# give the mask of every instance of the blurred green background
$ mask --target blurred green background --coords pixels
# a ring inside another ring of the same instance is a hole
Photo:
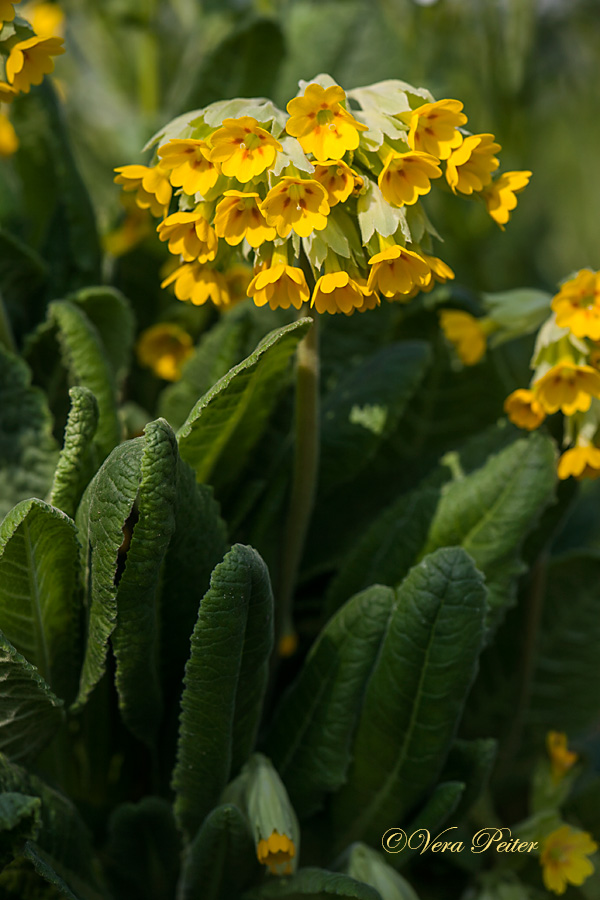
[[[119,190],[111,186],[113,166],[144,160],[139,150],[157,127],[177,114],[232,95],[267,95],[283,106],[296,93],[298,80],[326,70],[346,88],[393,77],[430,88],[436,98],[453,97],[463,100],[472,132],[494,132],[503,146],[502,169],[530,168],[534,175],[504,235],[477,204],[442,196],[430,214],[447,243],[440,253],[454,267],[459,281],[476,290],[499,290],[524,284],[552,289],[558,280],[582,266],[600,267],[597,218],[600,207],[600,103],[600,10],[597,0],[325,0],[105,0],[101,6],[86,0],[64,0],[68,54],[58,60],[56,73],[64,87],[66,111],[78,161],[104,229],[111,227],[119,210]]]

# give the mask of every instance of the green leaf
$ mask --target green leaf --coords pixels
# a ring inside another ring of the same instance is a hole
[[[62,707],[64,703],[52,691],[37,671],[0,633],[0,751],[13,760],[19,760],[35,756],[51,738],[63,721]]]
[[[285,898],[285,900],[299,900],[304,897],[310,897],[316,900],[326,900],[330,897],[337,897],[343,900],[383,900],[382,896],[375,888],[360,882],[349,876],[316,868],[306,868],[298,870],[294,875],[289,877],[271,878],[261,887],[250,891],[244,894],[244,900],[268,900],[278,898]]]
[[[182,698],[177,758],[172,781],[176,796],[174,809],[179,825],[188,836],[195,833],[230,779],[246,760],[253,746],[259,722],[267,679],[269,658],[273,639],[273,601],[268,572],[260,556],[251,548],[236,544],[213,572],[209,591],[202,600],[191,642],[191,654],[186,668]]]
[[[99,335],[117,387],[121,385],[130,368],[132,350],[135,333],[135,321],[129,300],[119,291],[107,286],[86,288],[67,298],[81,308],[95,327]]]
[[[381,443],[397,424],[409,400],[416,390],[424,376],[430,360],[429,346],[423,342],[400,342],[381,348],[344,376],[323,402],[320,477],[321,491],[328,492],[342,484],[352,481],[361,470],[367,466]]]
[[[456,822],[459,817],[455,815],[461,804],[465,789],[465,783],[452,781],[443,781],[435,786],[433,791],[415,817],[410,821],[405,830],[408,836],[427,830],[433,839],[440,833],[440,829],[449,821],[451,816]],[[425,835],[423,843],[419,843],[415,840],[413,848],[409,847],[391,857],[391,861],[396,868],[402,867],[423,848],[426,839]],[[456,831],[450,831],[447,836],[448,840],[461,840]]]
[[[353,751],[352,742],[364,690],[377,659],[396,596],[391,588],[375,586],[352,598],[324,628],[311,650],[299,675],[282,700],[276,712],[267,744],[267,750],[284,782],[299,816],[307,815],[322,805],[325,794],[339,789],[345,782]]]
[[[307,332],[312,320],[304,318],[273,332],[264,339],[250,356],[227,374],[197,403],[178,433],[179,448],[182,458],[190,464],[195,471],[197,480],[201,482],[211,481],[217,488],[235,479],[244,467],[253,448],[261,435],[280,392],[286,381],[284,376],[297,345]]]
[[[73,518],[85,487],[95,469],[95,455],[92,445],[98,422],[98,405],[94,396],[86,387],[73,387],[68,391],[72,403],[65,431],[64,442],[55,473],[50,498],[51,504],[60,509]]]
[[[22,333],[28,331],[44,313],[42,307],[42,290],[48,275],[47,267],[43,259],[30,247],[5,229],[0,228],[0,291],[8,313],[9,319],[14,326],[16,331]]]
[[[416,559],[427,538],[428,532],[439,501],[441,487],[425,484],[408,493],[404,494],[383,512],[348,550],[336,575],[331,582],[326,595],[328,612],[332,613],[352,594],[374,583],[396,585],[402,580]]]
[[[7,792],[0,794],[0,869],[9,863],[15,856],[19,855],[25,840],[37,837],[41,823],[41,802],[39,798],[25,795],[20,793]]]
[[[120,549],[124,542],[124,527],[132,512],[137,495],[141,476],[141,460],[144,448],[144,438],[138,438],[119,445],[106,460],[84,493],[76,518],[78,530],[83,544],[87,565],[88,601],[89,617],[86,647],[79,688],[74,710],[81,708],[105,671],[108,641],[115,628],[117,613],[117,574]]]
[[[102,892],[97,877],[90,833],[72,803],[56,790],[50,787],[35,775],[31,775],[19,766],[9,762],[0,754],[0,792],[21,793],[41,799],[41,827],[36,840],[39,850],[33,847],[32,856],[37,852],[43,862],[51,867],[59,877],[67,881],[68,885],[81,896],[81,900],[101,900]]]
[[[33,499],[21,502],[8,514],[0,526],[0,613],[4,635],[21,655],[39,671],[40,675],[58,696],[69,701],[75,694],[80,658],[79,546],[73,521],[63,513],[40,500]]]
[[[41,390],[30,386],[31,375],[27,366],[18,358],[6,352],[0,344],[0,520],[19,501],[32,496],[45,497],[51,484],[58,451],[52,435],[52,421],[44,395]]]
[[[211,574],[228,549],[226,529],[210,486],[198,484],[190,467],[179,458],[177,473],[176,526],[165,557],[162,584],[163,599],[160,605],[161,622],[160,627],[166,707],[178,705],[181,692],[181,683],[190,649],[190,641],[202,598],[209,588]]]
[[[53,862],[49,858],[35,843],[28,841],[25,845],[23,851],[23,857],[33,865],[36,873],[44,879],[44,881],[56,888],[60,895],[65,897],[69,900],[80,900],[61,876],[55,870]],[[81,900],[90,899],[96,897],[100,900],[99,896],[96,892],[92,893],[86,891],[86,893],[81,895]]]
[[[375,887],[380,893],[383,900],[418,900],[417,895],[408,882],[397,872],[393,869],[380,853],[361,843],[355,843],[350,849],[347,863],[344,867],[348,874],[360,881]]]
[[[123,574],[120,580],[116,599],[117,621],[112,640],[116,661],[116,683],[123,719],[134,735],[151,746],[154,742],[162,714],[162,696],[159,667],[159,626],[158,591],[160,570],[175,524],[176,481],[178,456],[175,436],[168,423],[160,419],[146,426],[140,466],[141,476],[137,506],[138,519],[134,528]]]
[[[48,312],[49,318],[58,327],[58,338],[64,363],[68,371],[72,383],[88,388],[98,400],[99,418],[95,441],[101,460],[119,443],[121,432],[117,414],[115,381],[99,334],[96,328],[80,307],[69,301],[63,300],[51,303]]]
[[[187,849],[183,859],[181,874],[177,892],[177,900],[195,900],[200,896],[205,900],[228,900],[239,895],[260,873],[254,841],[247,820],[236,806],[227,804],[216,807],[208,816]]]
[[[523,540],[553,497],[556,480],[554,447],[549,438],[535,432],[527,438],[518,440],[489,460],[482,468],[465,477],[459,476],[443,488],[441,498],[422,556],[440,547],[459,545],[465,549],[485,574],[490,593],[489,623],[495,624],[515,601],[516,578],[524,569],[519,553]]]
[[[137,804],[127,803],[120,805],[112,814],[108,825],[109,835],[105,850],[106,868],[116,894],[129,900],[161,900],[166,897],[174,897],[179,867],[180,843],[170,804],[165,799],[149,796]]]
[[[473,680],[482,643],[486,593],[482,576],[462,548],[441,549],[426,558],[411,571],[397,592],[397,604],[390,619],[377,661],[365,691],[353,748],[354,758],[346,783],[333,799],[333,817],[340,850],[354,839],[376,844],[385,829],[411,812],[437,778],[451,745],[467,694]]]
[[[461,820],[477,801],[482,792],[487,786],[496,757],[497,747],[497,741],[493,739],[482,739],[469,741],[457,738],[451,749],[442,774],[443,780],[463,783],[464,787],[459,806],[453,811],[457,821]]]

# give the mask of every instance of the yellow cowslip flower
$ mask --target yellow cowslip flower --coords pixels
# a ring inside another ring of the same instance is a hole
[[[311,302],[311,308],[315,307],[318,313],[328,313],[332,314],[341,312],[347,315],[352,315],[356,309],[364,308],[365,295],[361,286],[344,271],[336,271],[321,276],[316,283]]]
[[[499,226],[503,230],[510,217],[511,211],[515,209],[517,205],[516,195],[526,187],[532,175],[532,171],[513,171],[504,173],[486,187],[483,194],[488,213]]]
[[[292,874],[292,868],[291,861],[295,856],[296,852],[293,840],[286,835],[273,831],[268,839],[262,839],[258,842],[257,849],[257,856],[260,863],[269,867],[270,872],[274,875],[281,874]]]
[[[591,405],[592,396],[600,398],[600,373],[589,365],[578,365],[570,359],[563,359],[536,381],[535,386],[536,394],[539,401],[546,413],[553,414],[560,409],[565,415],[569,416],[576,412],[587,412]]]
[[[13,45],[6,63],[6,79],[18,91],[28,93],[32,85],[37,85],[41,83],[45,75],[53,71],[54,67],[53,57],[64,53],[63,39],[59,37],[43,37],[35,36]]]
[[[363,179],[342,160],[327,160],[316,165],[313,178],[321,184],[327,192],[327,197],[330,208],[345,200],[363,185]]]
[[[551,765],[552,775],[555,782],[560,781],[572,768],[578,759],[578,754],[572,751],[568,750],[566,734],[553,731],[549,731],[546,737],[546,745]],[[600,450],[598,450],[598,455],[599,469],[598,474],[600,474]]]
[[[205,141],[193,139],[173,139],[158,148],[158,155],[161,159],[164,170],[170,171],[169,180],[174,187],[181,187],[185,194],[192,195],[199,193],[204,196],[215,186],[220,172],[219,166],[209,160],[211,149]]]
[[[0,112],[0,157],[7,158],[13,155],[18,149],[19,145],[19,141],[14,128],[8,117],[4,114]]]
[[[506,399],[504,403],[504,410],[511,421],[520,428],[524,428],[531,431],[535,429],[543,422],[546,417],[546,413],[542,406],[539,402],[534,391],[527,389],[517,389],[510,394]]]
[[[168,381],[178,381],[181,377],[182,364],[193,354],[193,343],[189,334],[177,324],[171,323],[160,323],[147,329],[141,334],[136,346],[136,351],[139,361],[142,365],[152,369],[158,376]]]
[[[545,887],[556,894],[564,894],[568,884],[581,885],[594,871],[594,866],[587,857],[598,850],[598,846],[588,833],[576,830],[565,824],[550,834],[544,842],[540,856],[540,863],[543,868],[543,879]]]
[[[219,164],[224,175],[235,178],[242,183],[248,182],[273,166],[278,152],[282,150],[281,144],[267,131],[259,126],[257,120],[249,116],[224,119],[221,127],[210,136],[210,161]]]
[[[440,325],[448,341],[453,344],[457,354],[464,365],[470,366],[478,363],[485,354],[486,346],[486,332],[479,319],[464,311],[454,310],[443,310],[439,313]]]
[[[461,133],[456,129],[467,122],[467,116],[462,112],[463,104],[459,101],[451,99],[445,99],[435,102],[425,103],[413,111],[410,117],[410,124],[407,142],[413,150],[423,151],[443,160],[448,158],[453,150],[461,145],[463,138]]]
[[[286,125],[286,130],[292,137],[296,137],[305,153],[314,155],[315,159],[321,161],[339,159],[348,151],[357,149],[359,142],[359,132],[367,130],[367,126],[356,120],[342,105],[346,97],[344,90],[336,84],[325,88],[315,83],[311,83],[306,86],[303,96],[292,99],[286,107],[290,117]]]
[[[136,191],[135,203],[142,209],[149,209],[154,216],[161,217],[167,214],[172,194],[172,190],[167,171],[160,163],[153,167],[135,164],[118,167],[114,171],[118,173],[114,180],[116,184],[122,185],[125,191]]]
[[[420,254],[430,268],[430,273],[427,280],[419,289],[424,292],[430,292],[437,283],[443,284],[455,278],[455,274],[448,264],[439,258],[423,253]]]
[[[268,225],[275,227],[279,236],[286,239],[292,230],[300,237],[307,237],[315,230],[323,230],[327,224],[327,217],[330,211],[326,190],[317,180],[288,176],[284,176],[269,192],[260,206]]]
[[[559,459],[557,472],[559,479],[564,480],[572,476],[579,480],[586,478],[594,479],[600,476],[600,448],[586,444],[578,444],[577,446],[564,452]]]
[[[224,199],[219,202],[216,208],[214,223],[216,234],[220,237],[224,237],[227,243],[233,246],[240,244],[245,238],[252,248],[257,248],[266,241],[271,241],[275,239],[277,233],[275,228],[268,225],[259,207],[260,195],[251,191],[246,193],[234,190],[230,190],[223,193]]]
[[[481,134],[467,137],[459,147],[451,153],[447,161],[446,178],[449,185],[455,194],[457,190],[463,193],[469,195],[476,191],[480,191],[491,182],[492,173],[499,165],[499,161],[495,155],[502,147],[494,141],[494,134]]]
[[[11,103],[18,94],[18,90],[11,85],[6,82],[0,81],[0,103]]]
[[[176,256],[181,256],[184,261],[189,262],[196,260],[203,263],[215,260],[218,248],[218,238],[210,224],[199,209],[188,212],[175,212],[162,221],[156,228],[161,241],[168,241],[168,250]]]
[[[189,300],[196,306],[202,305],[210,299],[217,307],[227,307],[231,303],[225,279],[221,273],[196,261],[197,262],[185,263],[169,275],[161,284],[162,289],[174,283],[174,294],[181,301]]]
[[[431,188],[431,179],[441,177],[442,173],[439,167],[439,160],[430,154],[419,151],[410,151],[406,153],[393,153],[388,156],[383,169],[378,178],[378,183],[385,200],[392,205],[398,207],[415,204],[420,196],[427,194]]]
[[[57,3],[49,2],[33,2],[25,3],[19,13],[29,21],[36,35],[43,37],[62,36],[63,32],[65,15],[63,11]]]
[[[595,341],[600,341],[600,273],[588,269],[584,269],[579,271],[575,277],[565,282],[556,296],[552,300],[551,307],[556,314],[556,324],[560,327],[566,327],[578,338],[589,338]]]
[[[310,299],[310,293],[303,270],[287,264],[287,259],[283,262],[275,252],[270,266],[257,273],[248,286],[247,293],[253,300],[256,306],[261,307],[268,304],[272,310],[279,308],[287,309],[291,306],[297,309],[301,308],[303,303]]]
[[[14,6],[18,4],[21,0],[0,0],[0,23],[13,21],[15,14]]]
[[[386,297],[406,300],[411,298],[406,296],[402,297],[397,295],[409,295],[415,288],[419,288],[428,281],[430,274],[430,267],[421,255],[398,245],[394,245],[383,250],[369,259],[370,271],[367,284],[368,293],[379,292]]]

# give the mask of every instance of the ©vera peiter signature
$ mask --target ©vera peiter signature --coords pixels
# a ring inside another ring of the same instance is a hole
[[[407,848],[422,854],[429,850],[434,853],[449,852],[461,852],[466,849],[464,840],[452,839],[451,832],[457,830],[457,826],[452,826],[433,837],[427,829],[419,829],[408,835],[402,828],[389,828],[382,837],[382,847],[389,853],[398,853]],[[538,849],[538,842],[523,840],[512,835],[510,828],[488,827],[479,830],[472,838],[469,850],[474,853],[480,853],[492,848],[499,852],[516,852],[523,853]]]

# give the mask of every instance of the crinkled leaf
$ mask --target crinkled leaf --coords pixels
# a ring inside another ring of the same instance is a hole
[[[52,737],[60,726],[64,719],[62,710],[63,702],[54,694],[35,668],[0,634],[0,751],[15,761],[34,757]]]
[[[49,489],[58,453],[58,449],[52,435],[52,421],[44,395],[40,389],[30,386],[31,375],[25,363],[8,352],[0,345],[0,520],[19,501],[32,496],[45,497]]]
[[[194,900],[201,896],[205,900],[225,900],[240,896],[241,891],[256,878],[259,868],[254,841],[247,820],[236,806],[228,804],[216,807],[207,817],[185,852],[177,894],[177,900]]]
[[[137,737],[151,746],[154,742],[162,713],[162,697],[159,666],[159,573],[175,524],[176,481],[178,457],[175,436],[168,423],[160,419],[146,426],[140,463],[141,477],[137,502],[138,519],[134,528],[123,574],[119,582],[116,600],[117,623],[111,638],[117,664],[116,680],[120,709],[126,724]]]
[[[233,480],[241,471],[247,462],[250,453],[261,435],[280,392],[286,383],[285,375],[296,347],[311,325],[311,319],[302,319],[269,334],[248,358],[236,366],[199,400],[178,433],[179,449],[182,457],[195,470],[197,481],[210,481],[217,487]]]
[[[71,407],[65,431],[64,441],[54,476],[50,498],[52,505],[62,510],[70,517],[74,517],[83,491],[95,469],[95,454],[92,444],[98,422],[98,405],[94,396],[87,388],[78,386],[70,388]]]
[[[0,869],[21,853],[24,842],[30,838],[35,839],[39,831],[41,823],[41,799],[16,792],[2,792],[0,796]]]
[[[175,791],[175,814],[180,826],[188,836],[194,834],[228,782],[246,760],[253,746],[261,713],[273,637],[273,599],[267,569],[258,553],[251,548],[236,544],[213,573],[209,591],[202,600],[191,641],[191,654],[186,667],[181,707],[177,760],[173,774],[173,787]]]
[[[378,656],[395,600],[392,588],[373,586],[350,600],[324,628],[311,650],[299,675],[282,700],[276,713],[267,744],[267,749],[289,792],[291,801],[301,817],[321,806],[326,793],[336,791],[344,783],[353,752],[353,739],[365,686],[371,675]]]
[[[391,616],[376,664],[366,687],[353,749],[354,758],[346,783],[332,801],[338,848],[356,839],[377,843],[386,826],[399,821],[416,806],[439,773],[450,748],[468,691],[474,677],[484,634],[483,623],[486,604],[486,592],[482,576],[462,548],[447,548],[430,555],[411,571],[397,592],[397,603]]]
[[[63,513],[40,500],[32,499],[18,504],[5,518],[0,527],[0,618],[4,635],[20,654],[39,671],[40,675],[59,697],[69,700],[75,695],[80,658],[79,546],[74,523]]]
[[[99,411],[99,421],[94,441],[102,460],[120,442],[120,425],[117,414],[115,380],[98,330],[82,309],[76,304],[65,300],[52,303],[49,307],[49,318],[58,327],[58,338],[64,363],[68,371],[71,382],[88,388],[97,399]]]
[[[269,900],[279,898],[287,900],[300,900],[306,896],[315,900],[326,900],[330,897],[337,897],[343,900],[383,900],[381,894],[374,888],[366,884],[362,883],[347,875],[316,868],[305,868],[299,870],[293,875],[289,877],[271,878],[262,886],[244,894],[243,900]]]
[[[117,571],[119,560],[119,550],[125,541],[124,526],[132,512],[137,495],[141,476],[141,460],[144,448],[144,438],[138,438],[119,445],[106,460],[84,493],[77,515],[77,524],[87,563],[87,578],[89,621],[85,655],[75,709],[81,707],[104,673],[105,669],[108,640],[116,626],[117,606]]]
[[[86,288],[69,297],[69,300],[81,307],[98,332],[116,384],[121,385],[129,369],[134,338],[135,322],[129,301],[120,291],[107,286]]]

